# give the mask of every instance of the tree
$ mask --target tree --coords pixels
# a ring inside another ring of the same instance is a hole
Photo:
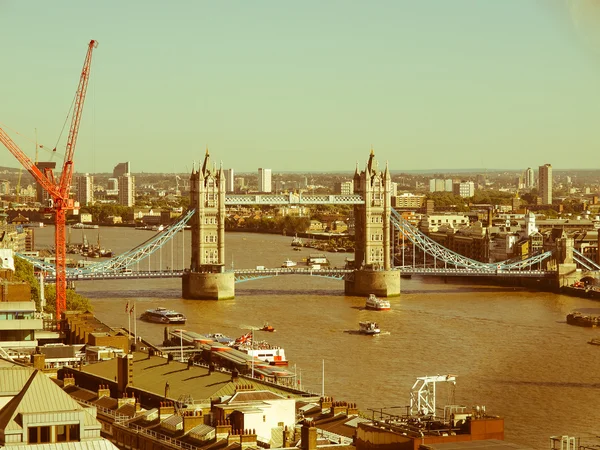
[[[67,311],[91,311],[93,308],[89,299],[77,293],[71,289],[67,289],[66,308]],[[46,305],[45,312],[52,313],[56,313],[56,292],[55,285],[46,285],[45,288]]]
[[[33,265],[27,261],[21,258],[16,257],[14,263],[15,261],[15,269],[14,278],[21,281],[24,281],[30,285],[31,289],[31,297],[33,301],[35,301],[37,310],[40,310],[40,296],[39,283],[37,279],[34,274]]]

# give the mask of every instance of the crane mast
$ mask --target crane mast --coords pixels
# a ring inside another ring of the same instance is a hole
[[[42,173],[38,168],[27,156],[10,138],[0,127],[0,140],[22,165],[48,193],[52,199],[53,203],[51,208],[55,215],[56,287],[56,317],[58,321],[66,308],[66,293],[67,289],[66,276],[66,212],[74,207],[74,201],[69,196],[73,171],[73,157],[88,84],[93,50],[98,46],[97,41],[91,40],[88,45],[88,49],[81,74],[75,100],[75,105],[60,179],[56,181],[51,171]]]

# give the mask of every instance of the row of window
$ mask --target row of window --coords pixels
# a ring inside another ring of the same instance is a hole
[[[217,243],[218,241],[218,236],[214,235],[206,235],[205,238],[205,243]]]
[[[34,319],[35,317],[35,313],[33,312],[0,312],[0,320],[15,320]]]
[[[217,224],[217,218],[214,216],[206,216],[205,219],[204,223],[207,224]]]
[[[30,341],[34,340],[34,330],[0,330],[0,341]]]
[[[32,426],[28,427],[28,444],[56,443],[57,442],[69,442],[80,441],[80,424],[70,424],[68,425],[36,426]]]

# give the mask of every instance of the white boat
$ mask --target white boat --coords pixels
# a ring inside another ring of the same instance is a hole
[[[380,311],[390,310],[391,306],[389,301],[377,298],[374,294],[370,294],[366,301],[365,309]]]
[[[374,322],[359,322],[359,331],[361,334],[372,335],[379,334],[381,330],[379,328],[378,324]]]
[[[146,310],[140,317],[143,320],[150,322],[168,324],[185,324],[187,318],[182,314],[162,307],[158,307],[158,308]]]
[[[284,262],[281,266],[281,267],[286,268],[293,267],[297,265],[297,263],[288,259],[284,261]]]
[[[292,241],[291,246],[296,247],[301,247],[303,246],[303,242],[302,239],[295,236]]]

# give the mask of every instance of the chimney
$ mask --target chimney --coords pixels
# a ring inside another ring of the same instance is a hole
[[[240,442],[240,435],[235,431],[234,431],[230,433],[227,438],[227,446],[230,446],[234,444],[239,444]]]
[[[359,412],[356,403],[349,403],[348,406],[347,415],[350,416],[358,416]]]
[[[236,382],[238,378],[239,374],[238,370],[237,369],[233,369],[231,373],[231,380],[232,382]]]
[[[218,440],[227,439],[232,430],[232,425],[228,422],[219,422],[216,427],[216,439]]]
[[[108,385],[100,385],[98,388],[97,394],[98,398],[106,397],[110,397],[111,395],[110,389]]]
[[[75,386],[75,379],[73,375],[71,374],[65,374],[64,378],[63,379],[63,388],[65,388],[69,386]]]
[[[123,397],[117,399],[118,403],[118,408],[126,404],[136,405],[136,400],[133,393],[131,393],[131,397],[127,397],[127,395],[123,393]]]
[[[128,355],[117,356],[117,379],[118,391],[120,395],[126,392],[126,388],[130,385],[133,385],[133,361],[131,361],[133,355],[127,354]]]
[[[247,448],[251,447],[253,448],[257,447],[257,435],[255,430],[244,430],[244,432],[241,436],[240,445],[241,445],[241,449],[244,450]]]
[[[323,414],[328,413],[330,412],[333,401],[334,400],[330,397],[322,397],[320,398],[321,412]]]
[[[187,433],[196,426],[204,423],[204,417],[201,409],[196,411],[185,411],[183,415],[183,429],[185,435]]]
[[[346,414],[347,412],[347,403],[345,402],[334,402],[333,407],[332,415],[335,416],[342,413]]]
[[[304,420],[302,424],[301,431],[301,450],[315,450],[317,447],[317,430],[312,421]]]
[[[159,411],[159,420],[161,421],[173,415],[175,411],[174,412],[174,407],[173,402],[160,402]]]
[[[291,433],[286,424],[286,426],[284,427],[283,434],[283,440],[282,438],[284,448],[288,448],[291,447]]]
[[[33,368],[39,370],[43,370],[45,367],[45,355],[40,353],[36,353],[36,354],[31,355],[31,362],[33,366]]]

